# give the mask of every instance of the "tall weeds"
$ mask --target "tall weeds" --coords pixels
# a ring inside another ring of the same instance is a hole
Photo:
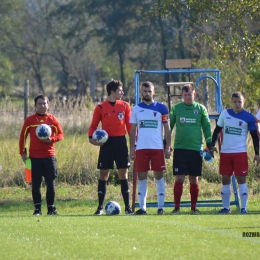
[[[87,97],[77,98],[70,97],[65,103],[60,97],[51,99],[49,112],[55,115],[60,121],[65,133],[65,139],[55,144],[58,163],[58,181],[69,184],[81,184],[85,185],[97,182],[99,172],[96,168],[99,148],[92,145],[88,142],[87,132],[91,121],[94,105]],[[0,100],[1,125],[0,126],[0,164],[2,168],[0,171],[0,187],[17,185],[22,186],[28,185],[24,181],[24,166],[19,154],[18,145],[19,136],[23,121],[23,106],[20,101],[20,105],[14,104],[10,99]],[[200,179],[201,184],[205,192],[210,196],[216,192],[209,183],[220,184],[220,177],[218,173],[219,156],[217,154],[211,163],[203,162],[203,173]],[[249,170],[248,183],[254,193],[260,193],[260,184],[259,179],[260,167],[256,167],[253,163],[253,159],[254,153],[251,141],[248,141],[249,151]],[[165,175],[165,179],[168,185],[172,186],[174,179],[172,173],[172,158],[167,161],[167,170]],[[109,183],[114,185],[118,184],[118,180],[116,170],[112,170]],[[133,180],[133,166],[131,165],[129,172],[129,180]],[[31,100],[30,113],[34,113],[34,108],[33,103]],[[149,172],[149,179],[153,181],[153,174]]]

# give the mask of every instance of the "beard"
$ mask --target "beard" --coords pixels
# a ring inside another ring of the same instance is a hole
[[[153,99],[149,96],[148,97],[143,96],[143,100],[147,102],[149,102]]]

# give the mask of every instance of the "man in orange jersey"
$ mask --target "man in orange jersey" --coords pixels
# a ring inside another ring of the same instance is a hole
[[[124,93],[123,90],[123,85],[121,81],[113,80],[107,84],[106,88],[108,96],[106,101],[102,102],[95,108],[88,134],[90,143],[97,146],[100,146],[100,149],[97,168],[100,169],[100,174],[98,182],[98,197],[99,205],[94,215],[100,215],[104,214],[103,208],[106,192],[106,188],[110,169],[114,169],[114,161],[118,170],[118,174],[121,184],[121,191],[125,206],[125,214],[133,214],[129,202],[130,197],[128,179],[128,169],[130,165],[127,143],[125,135],[130,133],[131,124],[129,123],[131,111],[129,103],[121,100]],[[106,143],[103,144],[98,142],[91,137],[97,128],[100,122],[101,122],[103,130],[107,131],[109,137]]]
[[[24,163],[25,163],[27,157],[25,148],[27,136],[30,135],[30,140],[29,155],[32,165],[32,195],[35,208],[33,215],[37,216],[42,215],[41,206],[41,193],[40,189],[43,176],[45,179],[46,187],[47,215],[59,215],[54,206],[55,192],[55,179],[57,176],[57,170],[54,143],[64,139],[64,134],[60,124],[57,118],[47,112],[49,105],[49,101],[47,97],[43,95],[38,95],[34,100],[36,113],[26,118],[20,134],[19,145],[20,154]],[[36,127],[42,124],[46,124],[51,127],[52,133],[48,139],[44,140],[39,139],[36,134]]]

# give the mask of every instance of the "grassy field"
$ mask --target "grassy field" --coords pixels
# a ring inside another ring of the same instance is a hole
[[[32,216],[33,209],[30,192],[30,188],[9,187],[1,189],[0,202],[0,229],[1,259],[141,259],[257,259],[259,253],[260,237],[243,237],[243,232],[251,232],[260,235],[260,208],[259,197],[255,196],[250,198],[249,207],[250,214],[241,216],[234,206],[231,215],[216,215],[217,208],[201,208],[201,215],[190,215],[188,207],[183,209],[180,215],[170,215],[172,208],[165,208],[166,215],[158,216],[155,208],[148,208],[148,216],[126,216],[122,213],[118,216],[93,216],[97,203],[95,199],[96,186],[82,186],[74,187],[61,185],[57,187],[57,197],[56,206],[60,213],[60,216],[47,216],[44,202],[43,207],[43,215],[38,217]],[[118,187],[110,186],[108,189],[107,200],[113,199],[118,201],[123,206]],[[151,193],[153,193],[153,187],[149,187]]]
[[[87,132],[93,108],[85,101],[72,100],[68,105],[52,103],[55,114],[60,120],[65,132],[65,139],[56,144],[59,176],[57,182],[57,194],[55,203],[60,216],[47,216],[44,183],[42,188],[43,202],[42,210],[44,215],[37,217],[32,216],[33,208],[31,193],[31,188],[24,180],[24,166],[18,152],[18,140],[23,120],[23,113],[15,108],[10,101],[0,102],[0,106],[2,113],[2,123],[0,127],[0,243],[0,259],[172,259],[257,259],[260,245],[260,237],[243,237],[243,232],[249,232],[260,233],[260,185],[259,176],[260,168],[255,166],[252,161],[253,156],[252,145],[249,146],[249,169],[248,184],[250,192],[250,196],[248,209],[251,214],[245,215],[240,215],[238,210],[233,206],[231,215],[217,215],[218,208],[201,208],[201,215],[190,215],[189,208],[183,208],[180,215],[175,216],[171,215],[172,208],[165,208],[166,215],[158,216],[156,208],[148,208],[148,216],[126,216],[122,213],[118,216],[93,216],[97,206],[97,186],[98,172],[96,168],[98,153],[98,148],[90,145],[87,138]],[[200,200],[209,199],[220,199],[220,179],[218,173],[218,154],[213,162],[203,164],[203,175],[200,179]],[[172,202],[173,194],[172,160],[167,160],[166,187],[166,201]],[[118,201],[123,206],[119,186],[109,185],[107,189],[106,201],[113,200]],[[148,201],[155,202],[157,197],[152,175],[149,175],[149,182]],[[183,200],[189,200],[189,185],[187,180],[184,185]],[[129,172],[130,187],[132,191],[132,167]],[[117,183],[115,177],[115,171],[113,171],[111,183]]]

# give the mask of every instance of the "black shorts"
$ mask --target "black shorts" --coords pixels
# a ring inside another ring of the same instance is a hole
[[[32,168],[32,179],[33,181],[37,179],[40,180],[41,180],[42,177],[44,177],[46,181],[50,181],[54,180],[57,176],[57,160],[55,156],[51,156],[53,157],[43,158],[31,158]]]
[[[176,175],[186,175],[197,176],[201,176],[202,170],[202,158],[199,151],[180,149],[174,149],[173,170],[173,174]]]
[[[97,168],[100,169],[114,169],[114,161],[116,164],[117,169],[124,169],[129,168],[130,164],[130,163],[127,144],[125,136],[120,136],[122,137],[109,137],[106,143],[100,147],[100,149]]]

